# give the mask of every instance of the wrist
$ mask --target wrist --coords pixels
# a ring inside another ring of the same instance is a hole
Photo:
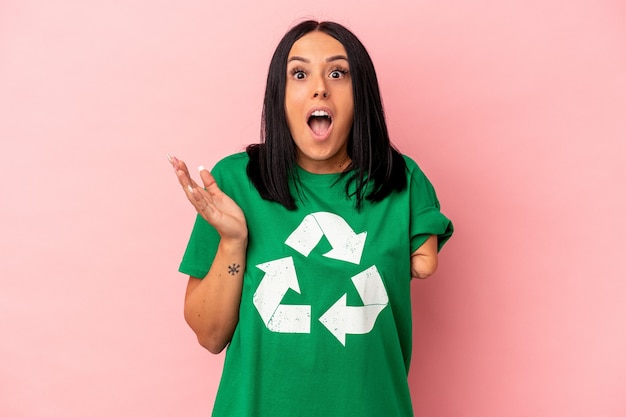
[[[247,236],[243,237],[237,237],[235,238],[231,237],[225,238],[221,238],[219,245],[222,250],[229,252],[237,251],[246,250],[248,242]]]

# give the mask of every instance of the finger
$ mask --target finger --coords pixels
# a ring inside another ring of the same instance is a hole
[[[215,179],[207,169],[199,165],[198,170],[205,188],[203,188],[197,184],[193,189],[193,196],[197,203],[196,207],[201,211],[208,215],[212,215],[218,211],[215,205],[214,199],[221,191],[217,185]]]
[[[197,211],[206,218],[211,216],[215,213],[215,208],[211,203],[212,197],[190,177],[189,171],[186,165],[183,161],[171,156],[168,154],[167,156],[174,169],[180,183],[188,199]],[[199,168],[206,173],[209,173],[203,167]],[[208,182],[213,177],[209,174]]]
[[[199,166],[198,169],[201,179],[203,183],[204,187],[209,193],[214,194],[221,191],[217,185],[215,179],[212,175],[207,169],[202,166]]]
[[[174,162],[173,165],[180,184],[186,192],[191,193],[197,185],[194,180],[190,177],[189,171],[184,161],[176,159],[177,158],[172,158]]]
[[[181,185],[187,196],[190,201],[198,208],[204,207],[206,205],[206,201],[209,197],[207,192],[192,179],[186,176],[181,179]]]
[[[176,158],[173,158],[174,163],[173,164],[173,165],[177,172],[178,171],[182,171],[188,175],[189,175],[189,172],[187,167],[184,161],[181,160]]]
[[[167,154],[167,156],[168,160],[176,172],[180,167],[182,162],[177,157]]]
[[[216,211],[216,207],[214,205],[212,196],[204,189],[196,184],[194,187],[190,187],[188,194],[189,199],[199,213],[203,215],[207,220],[214,215]]]
[[[216,193],[220,191],[216,184],[215,180],[211,173],[205,168],[203,166],[199,166],[198,169],[204,188],[198,185],[195,189],[198,196],[205,200],[206,204],[211,205],[213,204],[213,199]]]
[[[212,201],[212,196],[203,187],[198,184],[190,177],[188,173],[181,174],[181,184],[194,204],[198,208],[204,208]],[[211,181],[215,182],[212,176],[204,167],[201,166],[197,169],[199,170],[204,184]]]

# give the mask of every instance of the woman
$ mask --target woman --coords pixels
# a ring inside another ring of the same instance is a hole
[[[185,317],[203,347],[216,354],[228,346],[222,377],[214,408],[213,416],[410,416],[412,409],[407,380],[411,351],[410,277],[426,278],[437,269],[437,252],[452,234],[452,223],[440,213],[438,200],[430,183],[412,159],[401,155],[390,144],[373,64],[363,45],[348,29],[336,23],[307,21],[292,28],[279,43],[270,64],[262,117],[263,136],[260,144],[250,145],[244,153],[229,156],[218,163],[211,172],[199,168],[204,188],[195,183],[183,161],[171,158],[178,180],[199,214],[179,271],[190,276],[185,299]]]

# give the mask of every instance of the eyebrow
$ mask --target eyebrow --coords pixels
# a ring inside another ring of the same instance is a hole
[[[327,57],[325,61],[327,62],[331,62],[339,60],[344,60],[348,61],[348,58],[344,55],[334,55],[334,56]],[[293,56],[288,59],[288,62],[297,61],[301,61],[305,63],[310,63],[310,60],[306,58],[299,56]]]

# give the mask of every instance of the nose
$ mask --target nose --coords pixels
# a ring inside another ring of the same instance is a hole
[[[329,96],[329,92],[326,85],[326,81],[323,76],[316,76],[316,79],[314,84],[313,85],[314,90],[313,93],[313,97],[316,98],[326,98]]]

